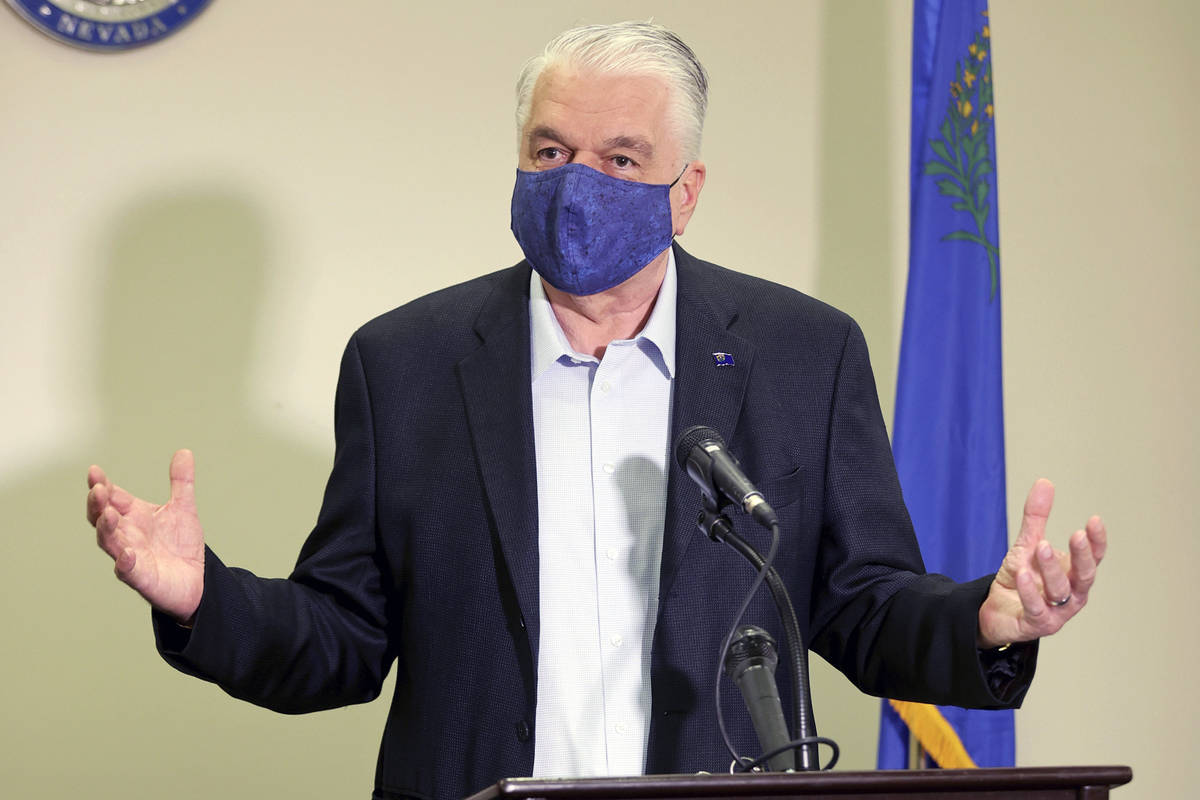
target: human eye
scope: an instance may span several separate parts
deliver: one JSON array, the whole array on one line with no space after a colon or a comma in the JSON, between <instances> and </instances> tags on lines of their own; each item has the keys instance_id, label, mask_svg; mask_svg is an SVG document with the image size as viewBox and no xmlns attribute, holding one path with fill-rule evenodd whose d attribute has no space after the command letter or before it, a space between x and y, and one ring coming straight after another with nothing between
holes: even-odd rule
<instances>
[{"instance_id":1,"label":"human eye","mask_svg":"<svg viewBox=\"0 0 1200 800\"><path fill-rule=\"evenodd\" d=\"M567 155L563 149L558 147L551 146L538 149L535 154L537 165L544 167L553 167L566 163L567 159Z\"/></svg>"},{"instance_id":2,"label":"human eye","mask_svg":"<svg viewBox=\"0 0 1200 800\"><path fill-rule=\"evenodd\" d=\"M604 171L611 176L626 180L636 181L641 179L642 169L638 161L624 153L609 154L605 159Z\"/></svg>"}]
</instances>

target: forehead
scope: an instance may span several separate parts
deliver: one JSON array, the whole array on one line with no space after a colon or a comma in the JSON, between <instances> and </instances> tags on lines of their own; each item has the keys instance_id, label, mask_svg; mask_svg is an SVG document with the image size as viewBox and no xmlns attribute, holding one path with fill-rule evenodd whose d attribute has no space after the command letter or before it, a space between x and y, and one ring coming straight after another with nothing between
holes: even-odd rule
<instances>
[{"instance_id":1,"label":"forehead","mask_svg":"<svg viewBox=\"0 0 1200 800\"><path fill-rule=\"evenodd\" d=\"M547 68L539 78L533 92L526 132L538 127L547 127L584 139L609 139L620 136L641 136L663 144L672 137L668 120L670 92L662 78L646 75L613 74L580 70L566 65Z\"/></svg>"}]
</instances>

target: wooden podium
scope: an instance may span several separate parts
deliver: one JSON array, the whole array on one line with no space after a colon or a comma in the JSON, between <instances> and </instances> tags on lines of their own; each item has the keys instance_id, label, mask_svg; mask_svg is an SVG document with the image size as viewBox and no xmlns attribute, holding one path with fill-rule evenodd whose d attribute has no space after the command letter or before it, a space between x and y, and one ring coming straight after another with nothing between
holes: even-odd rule
<instances>
[{"instance_id":1,"label":"wooden podium","mask_svg":"<svg viewBox=\"0 0 1200 800\"><path fill-rule=\"evenodd\" d=\"M614 778L564 779L515 778L502 780L467 799L488 800L496 798L560 800L612 798L623 800L656 800L662 798L705 800L712 798L802 798L806 800L880 800L884 798L903 798L907 800L947 800L1020 798L1024 800L1097 800L1109 797L1109 789L1132 780L1132 768L1122 766L925 770L717 775L660 775Z\"/></svg>"}]
</instances>

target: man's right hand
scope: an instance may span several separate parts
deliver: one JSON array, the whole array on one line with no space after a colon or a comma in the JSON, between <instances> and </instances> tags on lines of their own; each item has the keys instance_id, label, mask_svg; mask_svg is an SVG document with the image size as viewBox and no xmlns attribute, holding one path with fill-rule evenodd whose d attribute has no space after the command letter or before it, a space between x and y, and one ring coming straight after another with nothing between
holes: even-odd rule
<instances>
[{"instance_id":1,"label":"man's right hand","mask_svg":"<svg viewBox=\"0 0 1200 800\"><path fill-rule=\"evenodd\" d=\"M194 456L188 449L175 452L170 467L170 500L164 505L154 505L138 498L110 482L102 469L94 464L88 471L87 519L96 529L98 545L115 561L115 575L133 588L155 607L184 625L190 625L200 601L203 590L204 553L203 531L197 515L194 492Z\"/></svg>"}]
</instances>

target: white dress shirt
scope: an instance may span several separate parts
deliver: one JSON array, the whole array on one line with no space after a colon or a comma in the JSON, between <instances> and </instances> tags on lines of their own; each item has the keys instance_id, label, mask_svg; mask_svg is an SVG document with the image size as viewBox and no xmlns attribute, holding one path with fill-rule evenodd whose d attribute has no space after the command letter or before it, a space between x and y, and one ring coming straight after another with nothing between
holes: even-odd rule
<instances>
[{"instance_id":1,"label":"white dress shirt","mask_svg":"<svg viewBox=\"0 0 1200 800\"><path fill-rule=\"evenodd\" d=\"M666 496L671 398L675 365L676 274L673 253L669 253L666 274L650 318L635 339L611 341L601 360L572 350L535 272L530 279L532 393L538 494L540 631L533 776L639 775L644 771L651 710L650 660L657 610Z\"/></svg>"}]
</instances>

